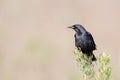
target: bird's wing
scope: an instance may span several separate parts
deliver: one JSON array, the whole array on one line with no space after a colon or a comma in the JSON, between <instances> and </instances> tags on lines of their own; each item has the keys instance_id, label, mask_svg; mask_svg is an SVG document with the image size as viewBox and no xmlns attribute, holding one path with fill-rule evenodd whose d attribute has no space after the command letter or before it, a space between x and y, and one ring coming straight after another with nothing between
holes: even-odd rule
<instances>
[{"instance_id":1,"label":"bird's wing","mask_svg":"<svg viewBox=\"0 0 120 80\"><path fill-rule=\"evenodd\" d=\"M88 38L90 43L94 49L96 49L96 45L92 36L91 33L88 32Z\"/></svg>"}]
</instances>

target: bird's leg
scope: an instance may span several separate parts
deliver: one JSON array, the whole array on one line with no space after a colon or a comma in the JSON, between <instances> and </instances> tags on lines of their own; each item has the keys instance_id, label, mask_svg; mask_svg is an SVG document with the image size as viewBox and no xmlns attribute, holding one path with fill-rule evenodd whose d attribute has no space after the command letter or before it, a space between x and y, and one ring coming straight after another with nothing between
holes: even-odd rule
<instances>
[{"instance_id":1,"label":"bird's leg","mask_svg":"<svg viewBox=\"0 0 120 80\"><path fill-rule=\"evenodd\" d=\"M89 55L84 54L84 59L87 61L89 65L92 64L92 56L87 56Z\"/></svg>"},{"instance_id":2,"label":"bird's leg","mask_svg":"<svg viewBox=\"0 0 120 80\"><path fill-rule=\"evenodd\" d=\"M81 48L80 47L76 48L81 52Z\"/></svg>"}]
</instances>

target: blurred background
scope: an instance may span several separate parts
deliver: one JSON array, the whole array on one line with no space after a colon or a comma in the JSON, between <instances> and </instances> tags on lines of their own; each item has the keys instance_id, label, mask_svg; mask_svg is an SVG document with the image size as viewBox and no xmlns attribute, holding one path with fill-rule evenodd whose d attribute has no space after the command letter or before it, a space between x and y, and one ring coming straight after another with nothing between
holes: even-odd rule
<instances>
[{"instance_id":1,"label":"blurred background","mask_svg":"<svg viewBox=\"0 0 120 80\"><path fill-rule=\"evenodd\" d=\"M93 52L97 55L96 56L100 53L104 52L111 55L111 64L113 68L112 75L112 79L115 80L119 80L120 78L119 74L120 72L120 36L120 1L118 0L0 0L0 80L80 80L80 67L78 67L73 54L73 51L75 47L74 44L74 31L71 30L67 28L69 26L78 23L82 24L88 31L92 33L93 36L97 46L97 50Z\"/></svg>"}]
</instances>

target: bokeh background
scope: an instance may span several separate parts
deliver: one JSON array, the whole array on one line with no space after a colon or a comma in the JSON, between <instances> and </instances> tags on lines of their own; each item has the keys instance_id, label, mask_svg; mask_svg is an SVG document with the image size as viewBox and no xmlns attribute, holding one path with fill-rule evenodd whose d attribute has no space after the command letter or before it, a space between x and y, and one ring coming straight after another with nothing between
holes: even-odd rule
<instances>
[{"instance_id":1,"label":"bokeh background","mask_svg":"<svg viewBox=\"0 0 120 80\"><path fill-rule=\"evenodd\" d=\"M92 33L93 36L97 45L97 51L93 52L97 55L100 53L104 52L111 55L111 64L113 68L112 75L112 79L115 80L120 80L120 44L120 1L118 0L0 0L0 80L80 80L80 67L78 67L75 60L75 56L73 55L73 51L75 47L74 44L74 31L71 30L67 28L69 26L78 23L82 24L88 31Z\"/></svg>"}]
</instances>

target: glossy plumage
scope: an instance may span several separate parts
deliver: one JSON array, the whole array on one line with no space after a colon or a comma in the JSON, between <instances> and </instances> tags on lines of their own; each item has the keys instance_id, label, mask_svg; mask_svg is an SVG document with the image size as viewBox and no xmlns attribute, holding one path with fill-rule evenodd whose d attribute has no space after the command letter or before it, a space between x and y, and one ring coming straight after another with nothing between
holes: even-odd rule
<instances>
[{"instance_id":1,"label":"glossy plumage","mask_svg":"<svg viewBox=\"0 0 120 80\"><path fill-rule=\"evenodd\" d=\"M96 45L92 36L91 33L90 33L87 31L86 30L83 26L79 24L76 24L68 28L71 28L75 30L76 32L74 36L75 38L75 45L78 49L79 50L80 50L84 53L82 54L86 54L89 58L89 56L93 56L92 61L96 61L96 59L93 53L93 50L96 50Z\"/></svg>"}]
</instances>

